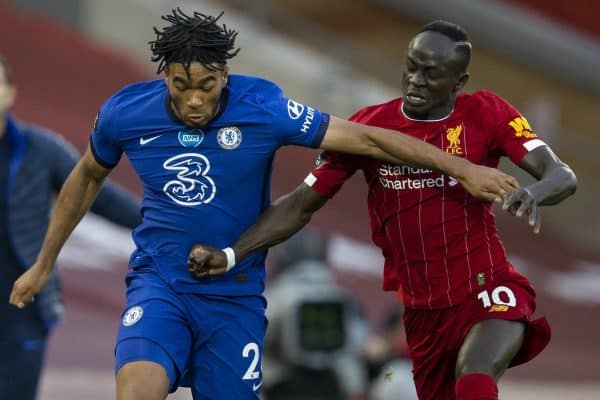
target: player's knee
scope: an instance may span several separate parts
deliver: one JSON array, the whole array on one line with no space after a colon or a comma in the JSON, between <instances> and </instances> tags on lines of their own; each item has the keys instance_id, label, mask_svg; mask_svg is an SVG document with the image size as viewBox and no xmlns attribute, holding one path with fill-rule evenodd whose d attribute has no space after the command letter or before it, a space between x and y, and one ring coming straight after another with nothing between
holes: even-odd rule
<instances>
[{"instance_id":1,"label":"player's knee","mask_svg":"<svg viewBox=\"0 0 600 400\"><path fill-rule=\"evenodd\" d=\"M474 358L463 355L462 354L457 361L455 374L457 379L465 375L476 373L482 373L497 378L501 375L508 365L508 361L500 357L486 357Z\"/></svg>"},{"instance_id":2,"label":"player's knee","mask_svg":"<svg viewBox=\"0 0 600 400\"><path fill-rule=\"evenodd\" d=\"M155 363L144 361L127 363L117 372L117 400L164 400L168 394L169 380L163 367Z\"/></svg>"}]
</instances>

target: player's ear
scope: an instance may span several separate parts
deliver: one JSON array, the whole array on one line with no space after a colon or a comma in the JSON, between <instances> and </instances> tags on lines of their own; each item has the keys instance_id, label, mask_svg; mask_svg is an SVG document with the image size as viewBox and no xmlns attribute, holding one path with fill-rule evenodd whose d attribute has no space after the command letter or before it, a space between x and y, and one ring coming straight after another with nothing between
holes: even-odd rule
<instances>
[{"instance_id":1,"label":"player's ear","mask_svg":"<svg viewBox=\"0 0 600 400\"><path fill-rule=\"evenodd\" d=\"M166 66L165 67L163 71L165 82L167 85L168 83L169 73L169 69L168 65Z\"/></svg>"},{"instance_id":2,"label":"player's ear","mask_svg":"<svg viewBox=\"0 0 600 400\"><path fill-rule=\"evenodd\" d=\"M223 85L226 85L229 73L229 65L226 64L223 69L222 74Z\"/></svg>"},{"instance_id":3,"label":"player's ear","mask_svg":"<svg viewBox=\"0 0 600 400\"><path fill-rule=\"evenodd\" d=\"M454 92L457 93L465 86L470 76L471 75L467 72L463 72L459 77L457 83L454 88Z\"/></svg>"}]
</instances>

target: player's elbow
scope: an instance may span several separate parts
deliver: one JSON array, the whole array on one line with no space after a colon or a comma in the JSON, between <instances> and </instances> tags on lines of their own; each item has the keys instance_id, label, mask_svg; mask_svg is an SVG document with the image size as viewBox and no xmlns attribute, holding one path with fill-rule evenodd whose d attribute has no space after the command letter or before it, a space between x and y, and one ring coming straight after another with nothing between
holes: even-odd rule
<instances>
[{"instance_id":1,"label":"player's elbow","mask_svg":"<svg viewBox=\"0 0 600 400\"><path fill-rule=\"evenodd\" d=\"M572 195L576 192L577 188L578 182L577 178L575 174L571 169L567 167L566 170L565 185L566 189L565 191L569 197L570 196Z\"/></svg>"}]
</instances>

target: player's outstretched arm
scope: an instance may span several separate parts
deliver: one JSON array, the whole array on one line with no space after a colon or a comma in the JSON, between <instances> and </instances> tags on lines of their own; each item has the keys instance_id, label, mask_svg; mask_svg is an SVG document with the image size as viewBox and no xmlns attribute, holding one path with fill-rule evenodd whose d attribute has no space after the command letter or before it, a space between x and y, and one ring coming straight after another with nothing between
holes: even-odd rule
<instances>
[{"instance_id":1,"label":"player's outstretched arm","mask_svg":"<svg viewBox=\"0 0 600 400\"><path fill-rule=\"evenodd\" d=\"M328 129L320 147L324 149L367 156L398 164L413 164L436 170L456 178L471 195L483 200L501 202L501 198L508 192L518 188L518 182L513 177L493 168L473 164L465 159L453 156L426 142L400 132L359 124L341 119L332 116Z\"/></svg>"},{"instance_id":2,"label":"player's outstretched arm","mask_svg":"<svg viewBox=\"0 0 600 400\"><path fill-rule=\"evenodd\" d=\"M47 281L61 249L74 228L89 209L110 169L106 169L97 163L88 147L85 153L76 165L60 191L48 229L46 233L43 245L34 264L16 280L9 298L9 303L19 308L23 308L32 301L34 297L43 288Z\"/></svg>"},{"instance_id":3,"label":"player's outstretched arm","mask_svg":"<svg viewBox=\"0 0 600 400\"><path fill-rule=\"evenodd\" d=\"M293 191L276 200L246 232L244 232L235 244L231 246L234 252L236 262L239 262L255 251L269 248L284 241L302 228L310 221L312 214L322 207L329 200L325 197L303 183ZM224 273L227 269L227 257L223 251L210 246L199 244L192 248L188 261L188 267L191 273L201 278Z\"/></svg>"},{"instance_id":4,"label":"player's outstretched arm","mask_svg":"<svg viewBox=\"0 0 600 400\"><path fill-rule=\"evenodd\" d=\"M541 230L541 217L540 206L557 204L576 192L577 179L571 168L559 159L548 146L542 146L528 153L518 165L539 181L532 184L511 192L507 195L503 204L503 209L518 217L528 214L528 222L536 234Z\"/></svg>"}]
</instances>

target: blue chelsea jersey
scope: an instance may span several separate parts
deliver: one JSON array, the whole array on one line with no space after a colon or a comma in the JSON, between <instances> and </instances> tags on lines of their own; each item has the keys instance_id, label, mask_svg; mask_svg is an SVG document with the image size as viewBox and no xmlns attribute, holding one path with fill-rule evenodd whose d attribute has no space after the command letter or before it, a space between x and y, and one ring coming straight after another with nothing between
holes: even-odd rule
<instances>
[{"instance_id":1,"label":"blue chelsea jersey","mask_svg":"<svg viewBox=\"0 0 600 400\"><path fill-rule=\"evenodd\" d=\"M107 167L114 167L125 152L143 184L142 224L132 233L137 250L132 255L131 268L135 268L140 259L150 260L160 275L179 292L231 295L250 295L262 293L264 286L266 252L259 252L245 259L224 275L200 280L191 275L187 268L187 259L193 244L201 243L220 248L231 245L259 216L270 203L270 183L273 159L277 149L283 145L319 146L327 129L330 116L286 97L275 83L254 77L231 75L223 92L219 114L202 129L189 129L175 117L170 107L168 89L163 79L130 85L113 95L101 107L91 139L91 149L98 163Z\"/></svg>"}]
</instances>

